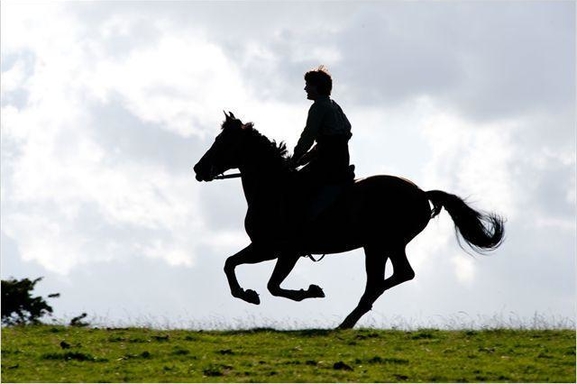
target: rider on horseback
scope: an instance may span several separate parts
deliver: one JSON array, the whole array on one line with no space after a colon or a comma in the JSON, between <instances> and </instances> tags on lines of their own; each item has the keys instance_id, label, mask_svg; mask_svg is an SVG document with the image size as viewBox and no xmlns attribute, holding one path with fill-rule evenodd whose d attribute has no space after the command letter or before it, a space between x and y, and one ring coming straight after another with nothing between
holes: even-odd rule
<instances>
[{"instance_id":1,"label":"rider on horseback","mask_svg":"<svg viewBox=\"0 0 577 384\"><path fill-rule=\"evenodd\" d=\"M221 130L213 144L194 167L197 181L207 181L223 178L218 176L229 169L239 168L242 178L242 185L247 203L245 229L251 241L248 246L227 259L224 268L232 295L252 304L260 304L260 299L257 291L242 288L234 271L239 265L256 263L277 259L275 267L267 286L271 294L299 301L310 298L324 297L323 289L315 285L299 290L282 288L282 284L302 255L346 252L363 247L365 252L367 281L364 293L355 309L345 319L338 328L351 329L362 316L370 310L375 300L390 288L414 278L415 274L410 265L405 250L407 244L425 228L431 219L444 208L453 220L458 234L473 250L481 252L494 250L502 243L504 234L504 220L499 216L474 210L459 197L442 191L424 191L408 180L388 175L376 175L351 183L349 178L347 189L332 206L324 211L324 216L302 223L298 209L303 205L293 191L293 175L315 175L313 181L319 184L347 180L348 151L347 144L350 137L350 125L340 107L330 99L330 75L318 70L305 77L309 98L314 101L305 130L295 150L295 160L300 163L305 161L304 155L316 140L317 144L316 154L302 173L287 168L284 145L277 145L255 130L251 123L244 124L231 113L227 114ZM394 271L389 277L385 277L385 266L390 259ZM296 192L309 192L310 187L306 186Z\"/></svg>"},{"instance_id":2,"label":"rider on horseback","mask_svg":"<svg viewBox=\"0 0 577 384\"><path fill-rule=\"evenodd\" d=\"M350 165L348 142L351 137L351 125L345 114L339 105L329 97L332 89L332 78L323 65L315 69L307 72L304 77L306 85L304 89L307 94L307 98L314 101L309 110L306 125L294 150L292 160L294 166L306 164L298 173L299 185L309 192L308 200L313 199L310 215L312 219L334 201L345 183L352 182L354 175L353 169ZM315 147L311 148L316 141Z\"/></svg>"}]
</instances>

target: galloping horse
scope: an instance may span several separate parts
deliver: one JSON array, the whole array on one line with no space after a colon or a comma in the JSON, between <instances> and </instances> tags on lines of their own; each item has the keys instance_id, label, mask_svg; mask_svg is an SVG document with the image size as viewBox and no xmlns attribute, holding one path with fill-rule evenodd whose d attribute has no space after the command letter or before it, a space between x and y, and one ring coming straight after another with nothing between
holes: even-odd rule
<instances>
[{"instance_id":1,"label":"galloping horse","mask_svg":"<svg viewBox=\"0 0 577 384\"><path fill-rule=\"evenodd\" d=\"M342 329L352 328L384 291L414 278L415 274L408 261L405 251L406 245L427 226L428 222L445 208L454 221L456 233L476 252L492 251L502 243L504 234L504 220L497 215L478 212L470 207L460 197L440 191L423 191L410 181L398 177L382 175L356 180L344 190L334 203L310 222L304 224L295 213L303 202L297 199L298 191L293 182L295 170L290 167L284 144L278 145L259 133L251 123L244 124L229 112L213 145L194 167L197 181L212 181L230 169L239 168L248 208L244 227L251 240L251 244L226 260L224 269L233 296L253 304L260 304L259 296L254 290L241 288L235 274L235 268L242 264L251 264L277 259L275 267L267 286L271 294L299 301L308 298L325 297L321 287L312 284L307 290L288 290L280 287L301 256L313 254L334 254L364 247L367 279L365 291L356 307L338 327ZM385 280L385 266L389 259L393 265L393 274Z\"/></svg>"}]
</instances>

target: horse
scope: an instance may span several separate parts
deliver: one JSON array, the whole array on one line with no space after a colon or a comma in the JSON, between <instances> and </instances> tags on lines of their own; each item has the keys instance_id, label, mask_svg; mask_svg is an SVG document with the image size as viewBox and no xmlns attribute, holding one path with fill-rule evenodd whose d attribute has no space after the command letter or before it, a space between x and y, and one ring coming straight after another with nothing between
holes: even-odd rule
<instances>
[{"instance_id":1,"label":"horse","mask_svg":"<svg viewBox=\"0 0 577 384\"><path fill-rule=\"evenodd\" d=\"M225 114L225 120L213 144L194 167L197 181L209 182L223 177L224 172L231 169L239 169L247 206L245 229L252 243L227 259L224 268L232 296L257 305L261 303L257 291L242 288L235 275L235 268L242 264L252 264L276 259L276 264L266 287L272 295L299 301L309 298L321 298L326 296L319 286L312 284L307 289L293 290L281 288L282 283L302 256L317 254L332 254L346 252L363 247L365 255L366 288L358 304L337 328L342 329L352 328L386 290L416 277L405 252L406 245L425 228L429 221L445 209L453 220L459 245L464 249L461 239L476 253L486 253L494 250L504 241L504 219L499 215L475 210L459 197L439 190L423 191L414 183L406 179L389 175L377 175L355 180L343 188L338 198L319 215L307 222L295 214L303 204L297 197L299 189L294 182L297 171L291 164L285 145L270 140L255 129L252 123L244 123L230 112ZM390 259L393 269L392 275L385 279L385 266Z\"/></svg>"}]
</instances>

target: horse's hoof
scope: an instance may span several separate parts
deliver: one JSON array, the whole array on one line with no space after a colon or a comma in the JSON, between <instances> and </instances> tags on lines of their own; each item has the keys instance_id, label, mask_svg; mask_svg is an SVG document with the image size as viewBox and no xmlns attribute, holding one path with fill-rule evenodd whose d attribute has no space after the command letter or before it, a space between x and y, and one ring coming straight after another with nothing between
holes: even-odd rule
<instances>
[{"instance_id":1,"label":"horse's hoof","mask_svg":"<svg viewBox=\"0 0 577 384\"><path fill-rule=\"evenodd\" d=\"M309 297L314 298L324 298L325 296L324 292L321 287L320 287L316 285L310 285L308 291Z\"/></svg>"},{"instance_id":2,"label":"horse's hoof","mask_svg":"<svg viewBox=\"0 0 577 384\"><path fill-rule=\"evenodd\" d=\"M260 300L259 295L256 291L250 289L246 289L248 290L245 290L242 297L241 298L245 301L252 304L258 305L260 304Z\"/></svg>"}]
</instances>

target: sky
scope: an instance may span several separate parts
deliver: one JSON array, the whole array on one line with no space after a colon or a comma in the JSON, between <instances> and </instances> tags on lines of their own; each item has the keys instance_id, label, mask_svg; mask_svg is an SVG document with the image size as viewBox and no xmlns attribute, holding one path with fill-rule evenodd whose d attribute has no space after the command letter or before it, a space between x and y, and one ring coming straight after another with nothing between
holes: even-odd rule
<instances>
[{"instance_id":1,"label":"sky","mask_svg":"<svg viewBox=\"0 0 577 384\"><path fill-rule=\"evenodd\" d=\"M336 327L355 306L365 287L363 250L328 256L317 264L302 258L283 286L294 289L320 284L327 297L298 303L268 294L266 287L274 262L237 267L240 285L259 291L262 304L255 306L231 297L223 271L225 259L250 243L243 227L246 206L239 179L199 183L191 170L219 133L226 109L270 138L294 148L311 107L303 89L305 72L324 63L334 78L333 96L353 123L350 153L358 177L387 173L408 178L425 190L440 189L467 199L476 208L506 216L506 242L490 256L471 256L459 248L451 219L445 211L406 247L416 278L386 292L358 325L378 327L533 325L576 324L576 182L575 1L246 1L48 2L2 1L1 10L1 279L44 277L34 293L44 295L59 291L61 298L49 299L57 321L67 321L85 311L93 324L196 328L268 327L287 328Z\"/></svg>"}]
</instances>

